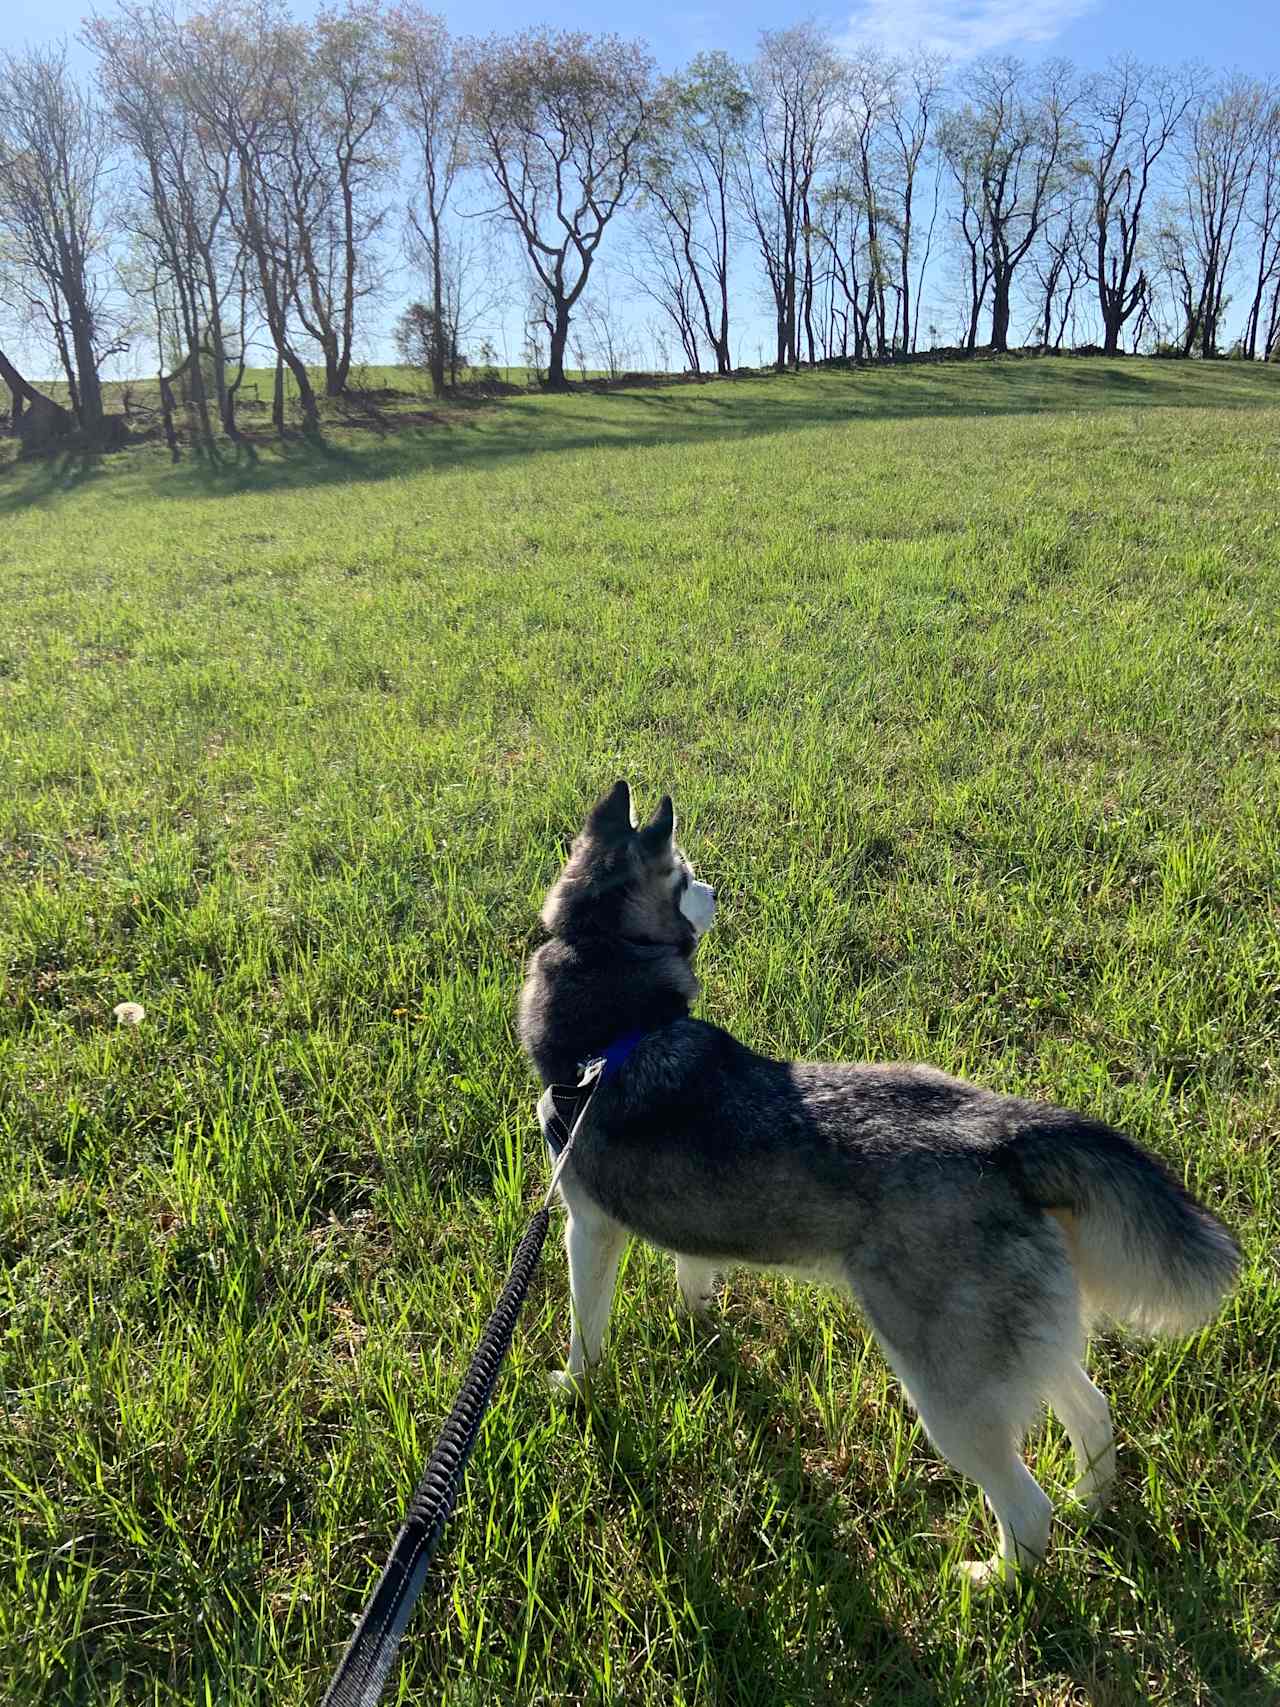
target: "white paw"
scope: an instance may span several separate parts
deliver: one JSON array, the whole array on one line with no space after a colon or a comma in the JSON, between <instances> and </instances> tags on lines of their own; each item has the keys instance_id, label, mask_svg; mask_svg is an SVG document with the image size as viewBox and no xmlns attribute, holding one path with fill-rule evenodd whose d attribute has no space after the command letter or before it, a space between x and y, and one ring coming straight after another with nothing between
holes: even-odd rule
<instances>
[{"instance_id":1,"label":"white paw","mask_svg":"<svg viewBox=\"0 0 1280 1707\"><path fill-rule=\"evenodd\" d=\"M714 1269L703 1263L690 1259L677 1259L676 1271L678 1297L685 1312L696 1320L705 1321L713 1312L720 1277Z\"/></svg>"},{"instance_id":2,"label":"white paw","mask_svg":"<svg viewBox=\"0 0 1280 1707\"><path fill-rule=\"evenodd\" d=\"M982 1561L972 1560L961 1561L958 1568L975 1593L992 1594L1004 1591L1015 1583L1018 1575L1017 1570L1006 1561L997 1557Z\"/></svg>"},{"instance_id":3,"label":"white paw","mask_svg":"<svg viewBox=\"0 0 1280 1707\"><path fill-rule=\"evenodd\" d=\"M713 1316L716 1300L714 1292L707 1292L690 1294L681 1291L679 1295L682 1307L685 1313L696 1321L703 1322L707 1321Z\"/></svg>"},{"instance_id":4,"label":"white paw","mask_svg":"<svg viewBox=\"0 0 1280 1707\"><path fill-rule=\"evenodd\" d=\"M578 1402L584 1401L587 1396L587 1382L585 1374L575 1375L567 1369L547 1371L546 1379L548 1387L552 1394Z\"/></svg>"}]
</instances>

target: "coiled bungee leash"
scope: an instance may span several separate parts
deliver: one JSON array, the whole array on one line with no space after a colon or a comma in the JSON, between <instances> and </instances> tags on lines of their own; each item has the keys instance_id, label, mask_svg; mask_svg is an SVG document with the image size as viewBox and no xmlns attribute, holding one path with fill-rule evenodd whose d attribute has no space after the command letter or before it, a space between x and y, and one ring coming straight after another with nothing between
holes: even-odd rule
<instances>
[{"instance_id":1,"label":"coiled bungee leash","mask_svg":"<svg viewBox=\"0 0 1280 1707\"><path fill-rule=\"evenodd\" d=\"M462 1479L512 1339L519 1312L538 1265L549 1226L552 1201L561 1174L594 1095L605 1078L629 1056L641 1033L623 1038L585 1066L577 1086L549 1086L537 1106L543 1133L556 1158L548 1191L518 1247L500 1297L484 1329L457 1398L443 1426L378 1583L366 1605L323 1701L322 1707L376 1707L415 1604L425 1584L429 1564L456 1503Z\"/></svg>"}]
</instances>

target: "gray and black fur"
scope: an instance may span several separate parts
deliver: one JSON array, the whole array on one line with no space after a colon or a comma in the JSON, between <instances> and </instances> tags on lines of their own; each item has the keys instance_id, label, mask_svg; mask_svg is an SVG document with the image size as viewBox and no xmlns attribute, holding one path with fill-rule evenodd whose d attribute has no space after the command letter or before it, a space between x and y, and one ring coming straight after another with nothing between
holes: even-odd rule
<instances>
[{"instance_id":1,"label":"gray and black fur","mask_svg":"<svg viewBox=\"0 0 1280 1707\"><path fill-rule=\"evenodd\" d=\"M598 1089L562 1177L574 1325L564 1384L575 1385L600 1354L620 1256L629 1233L676 1253L678 1283L690 1308L705 1308L719 1270L737 1263L779 1268L847 1288L862 1307L938 1449L982 1487L1000 1527L999 1558L970 1570L981 1581L1043 1557L1052 1507L1019 1456L1023 1435L1047 1401L1068 1431L1078 1464L1080 1497L1100 1506L1115 1470L1109 1406L1080 1365L1087 1321L1102 1314L1152 1332L1189 1333L1211 1319L1234 1279L1239 1253L1232 1237L1153 1156L1107 1125L1050 1105L996 1094L923 1065L783 1063L752 1052L719 1027L688 1017L698 987L690 962L712 904L676 846L669 798L644 828L635 827L627 785L621 782L590 816L542 913L551 938L533 955L520 1004L520 1036L544 1084L575 1082L579 1065L628 1032L646 1033L626 1063Z\"/></svg>"}]
</instances>

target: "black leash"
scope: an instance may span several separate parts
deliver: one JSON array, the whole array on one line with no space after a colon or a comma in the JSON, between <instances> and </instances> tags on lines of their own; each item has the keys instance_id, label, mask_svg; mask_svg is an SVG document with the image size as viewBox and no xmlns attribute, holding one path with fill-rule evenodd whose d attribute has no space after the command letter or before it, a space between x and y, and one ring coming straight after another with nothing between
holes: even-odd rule
<instances>
[{"instance_id":1,"label":"black leash","mask_svg":"<svg viewBox=\"0 0 1280 1707\"><path fill-rule=\"evenodd\" d=\"M549 1225L551 1200L561 1171L596 1089L615 1060L607 1055L587 1065L578 1086L549 1086L537 1106L543 1132L557 1159L546 1201L534 1216L518 1248L501 1295L483 1331L462 1386L413 1497L384 1570L362 1614L324 1698L321 1707L376 1707L416 1602L424 1586L429 1564L455 1505L467 1461L473 1449L514 1332L517 1317L539 1262ZM635 1043L628 1037L626 1054Z\"/></svg>"},{"instance_id":2,"label":"black leash","mask_svg":"<svg viewBox=\"0 0 1280 1707\"><path fill-rule=\"evenodd\" d=\"M376 1707L414 1605L424 1585L429 1563L455 1504L467 1460L473 1448L513 1335L517 1316L540 1257L551 1215L545 1206L536 1213L516 1253L508 1280L483 1332L462 1387L420 1481L379 1582L367 1604L324 1699L323 1707Z\"/></svg>"}]
</instances>

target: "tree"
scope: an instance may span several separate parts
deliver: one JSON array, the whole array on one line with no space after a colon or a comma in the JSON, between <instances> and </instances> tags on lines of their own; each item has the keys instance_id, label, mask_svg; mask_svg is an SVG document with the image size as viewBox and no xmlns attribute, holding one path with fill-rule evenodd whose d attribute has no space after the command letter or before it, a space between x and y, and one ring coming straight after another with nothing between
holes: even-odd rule
<instances>
[{"instance_id":1,"label":"tree","mask_svg":"<svg viewBox=\"0 0 1280 1707\"><path fill-rule=\"evenodd\" d=\"M1175 332L1181 355L1188 356L1195 342L1199 312L1199 269L1194 242L1181 205L1177 201L1161 200L1155 233L1154 252L1159 277L1163 279L1173 306L1174 322L1160 329L1172 336Z\"/></svg>"},{"instance_id":2,"label":"tree","mask_svg":"<svg viewBox=\"0 0 1280 1707\"><path fill-rule=\"evenodd\" d=\"M100 438L105 427L99 366L109 347L101 312L107 247L104 195L110 162L110 134L96 105L73 81L64 46L0 57L0 228L4 233L4 258L29 309L47 323L66 376L75 419L90 438Z\"/></svg>"},{"instance_id":3,"label":"tree","mask_svg":"<svg viewBox=\"0 0 1280 1707\"><path fill-rule=\"evenodd\" d=\"M896 236L900 274L901 346L906 353L915 350L918 329L919 305L932 230L927 235L913 311L911 268L918 174L931 143L931 132L941 105L944 88L945 60L921 49L910 60L896 62L886 114L885 144L890 163L886 201L893 197L893 226Z\"/></svg>"},{"instance_id":4,"label":"tree","mask_svg":"<svg viewBox=\"0 0 1280 1707\"><path fill-rule=\"evenodd\" d=\"M694 250L697 213L688 186L675 181L661 181L658 190L645 192L636 230L640 248L627 270L636 289L655 303L677 334L688 372L701 374L700 339L706 335L706 297ZM584 298L582 312L588 306Z\"/></svg>"},{"instance_id":5,"label":"tree","mask_svg":"<svg viewBox=\"0 0 1280 1707\"><path fill-rule=\"evenodd\" d=\"M1280 313L1280 92L1271 87L1265 95L1266 106L1261 122L1261 141L1256 160L1253 191L1247 204L1247 217L1257 243L1254 289L1241 346L1251 360L1259 354L1259 335L1262 331L1262 353L1265 358L1272 354L1277 338L1277 318ZM1263 325L1264 299L1269 287L1273 293L1265 331Z\"/></svg>"},{"instance_id":6,"label":"tree","mask_svg":"<svg viewBox=\"0 0 1280 1707\"><path fill-rule=\"evenodd\" d=\"M847 97L837 144L843 170L834 197L845 202L853 216L849 223L854 238L862 244L862 275L866 296L860 319L859 340L873 341L873 353L882 360L889 354L891 334L886 302L897 275L887 238L890 224L885 207L889 195L884 185L883 136L895 95L896 65L881 52L870 46L862 48L849 63ZM850 250L850 273L857 278L858 252Z\"/></svg>"},{"instance_id":7,"label":"tree","mask_svg":"<svg viewBox=\"0 0 1280 1707\"><path fill-rule=\"evenodd\" d=\"M667 79L659 89L653 139L642 160L641 179L648 216L641 225L647 259L635 276L642 289L656 300L676 327L691 371L699 372L698 339L705 336L720 375L731 372L729 288L732 225L731 183L734 166L740 161L751 98L739 68L725 53L698 54L686 72Z\"/></svg>"},{"instance_id":8,"label":"tree","mask_svg":"<svg viewBox=\"0 0 1280 1707\"><path fill-rule=\"evenodd\" d=\"M433 306L420 302L412 302L398 317L393 334L395 346L403 364L428 373L434 378L437 372L444 373L447 369L455 383L457 370L466 364L467 359L458 346L453 325L440 317Z\"/></svg>"},{"instance_id":9,"label":"tree","mask_svg":"<svg viewBox=\"0 0 1280 1707\"><path fill-rule=\"evenodd\" d=\"M966 104L950 117L943 143L969 212L978 215L971 232L964 230L974 278L978 271L975 244L982 245L983 272L991 288L991 350L1007 351L1015 273L1057 205L1067 179L1066 165L1074 144L1072 114L1077 98L1069 65L1051 61L1032 75L1016 58L1002 56L977 63L965 79Z\"/></svg>"},{"instance_id":10,"label":"tree","mask_svg":"<svg viewBox=\"0 0 1280 1707\"><path fill-rule=\"evenodd\" d=\"M969 136L961 120L949 116L942 128L940 146L950 174L955 195L950 216L958 239L964 288L965 320L962 343L968 354L976 351L979 326L992 276L991 247L985 181L979 152L970 146Z\"/></svg>"},{"instance_id":11,"label":"tree","mask_svg":"<svg viewBox=\"0 0 1280 1707\"><path fill-rule=\"evenodd\" d=\"M829 41L812 23L777 32L763 32L749 78L752 105L747 148L736 172L739 199L757 242L773 302L776 334L776 368L799 364L798 328L808 321L812 356L811 316L814 281L812 258L816 186L820 169L829 160L835 120L844 86L845 66Z\"/></svg>"},{"instance_id":12,"label":"tree","mask_svg":"<svg viewBox=\"0 0 1280 1707\"><path fill-rule=\"evenodd\" d=\"M85 37L98 56L100 84L119 137L137 165L137 210L133 220L136 242L147 258L131 274L159 329L162 303L188 376L197 418L206 446L212 442L205 381L207 362L223 430L233 439L239 436L234 409L238 381L227 378L233 359L244 370L243 301L243 249L232 233L231 201L235 180L235 159L226 139L200 123L183 96L183 43L181 23L162 4L124 3L113 18L93 17L86 27ZM241 321L238 335L227 319L230 313Z\"/></svg>"},{"instance_id":13,"label":"tree","mask_svg":"<svg viewBox=\"0 0 1280 1707\"><path fill-rule=\"evenodd\" d=\"M448 211L454 184L465 162L461 70L444 21L414 5L406 5L392 15L393 66L400 115L410 134L418 158L420 207L410 205L409 229L422 254L431 282L431 310L435 325L444 326L452 317L456 339L456 316L450 316L446 299ZM433 344L434 360L430 369L434 395L444 395L446 338L437 338Z\"/></svg>"},{"instance_id":14,"label":"tree","mask_svg":"<svg viewBox=\"0 0 1280 1707\"><path fill-rule=\"evenodd\" d=\"M326 396L342 395L350 372L359 303L376 289L375 244L388 210L377 194L391 170L391 113L395 86L388 72L394 38L384 22L377 0L346 0L341 10L321 11L310 32L279 31L281 103L277 113L282 132L276 169L281 206L292 225L292 246L296 254L295 297L299 320L323 354Z\"/></svg>"},{"instance_id":15,"label":"tree","mask_svg":"<svg viewBox=\"0 0 1280 1707\"><path fill-rule=\"evenodd\" d=\"M1263 151L1268 111L1267 92L1262 84L1246 77L1234 77L1192 102L1184 152L1186 175L1178 246L1191 280L1182 351L1188 355L1198 341L1203 359L1216 355L1221 323L1229 299L1227 294L1236 241L1245 212L1255 168Z\"/></svg>"},{"instance_id":16,"label":"tree","mask_svg":"<svg viewBox=\"0 0 1280 1707\"><path fill-rule=\"evenodd\" d=\"M1037 246L1032 249L1029 259L1040 290L1042 304L1036 340L1045 352L1061 349L1071 317L1076 293L1087 271L1087 260L1084 252L1086 211L1080 201L1069 201L1056 218L1045 223Z\"/></svg>"},{"instance_id":17,"label":"tree","mask_svg":"<svg viewBox=\"0 0 1280 1707\"><path fill-rule=\"evenodd\" d=\"M283 429L283 371L287 367L297 387L307 433L319 430L316 396L296 341L295 323L304 283L305 261L298 244L298 188L291 178L294 167L294 96L297 64L306 56L305 40L297 28L286 23L275 0L231 0L217 11L192 15L184 24L175 66L182 101L195 120L227 153L235 169L228 209L235 237L244 250L246 270L277 355L273 421Z\"/></svg>"},{"instance_id":18,"label":"tree","mask_svg":"<svg viewBox=\"0 0 1280 1707\"><path fill-rule=\"evenodd\" d=\"M1142 302L1149 285L1139 259L1142 215L1157 163L1176 135L1193 95L1189 75L1151 69L1129 58L1113 62L1105 72L1088 80L1081 105L1080 120L1084 175L1090 190L1092 228L1088 247L1090 280L1096 287L1103 328L1103 348L1108 355L1117 353L1124 327Z\"/></svg>"},{"instance_id":19,"label":"tree","mask_svg":"<svg viewBox=\"0 0 1280 1707\"><path fill-rule=\"evenodd\" d=\"M499 212L516 230L545 299L549 340L548 387L565 389L564 359L572 312L585 288L606 227L637 188L640 151L651 114L652 62L643 46L614 37L542 31L489 39L469 50L463 85L468 134L500 194Z\"/></svg>"}]
</instances>

